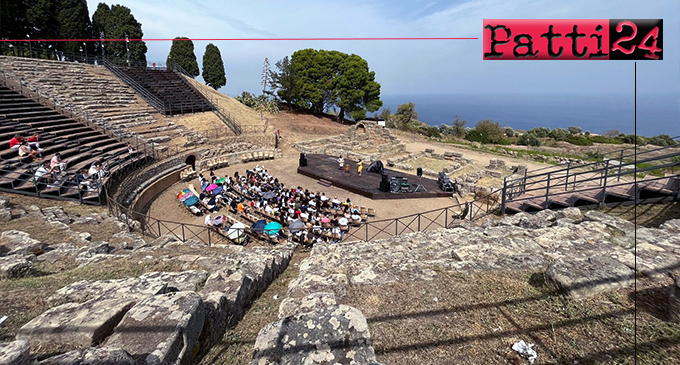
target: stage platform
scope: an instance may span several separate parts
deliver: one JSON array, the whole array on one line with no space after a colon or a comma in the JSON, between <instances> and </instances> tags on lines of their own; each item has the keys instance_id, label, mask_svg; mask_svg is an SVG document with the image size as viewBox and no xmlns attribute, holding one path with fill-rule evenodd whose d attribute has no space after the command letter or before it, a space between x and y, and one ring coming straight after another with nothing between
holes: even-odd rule
<instances>
[{"instance_id":1,"label":"stage platform","mask_svg":"<svg viewBox=\"0 0 680 365\"><path fill-rule=\"evenodd\" d=\"M400 193L383 192L379 190L381 178L379 174L366 171L372 161L364 161L364 168L362 176L357 175L357 161L352 161L345 159L345 164L351 164L350 174L340 169L336 158L330 156L317 154L306 154L308 165L303 167L298 167L297 173L319 180L329 181L332 185L372 199L403 199L422 198L451 197L452 193L448 193L439 189L437 181L423 177L421 184L427 191L421 189L417 192L412 192L418 184L420 178L414 175L387 169L386 170L388 177L406 177L410 183L409 192ZM324 191L323 187L316 188L309 186L310 191Z\"/></svg>"}]
</instances>

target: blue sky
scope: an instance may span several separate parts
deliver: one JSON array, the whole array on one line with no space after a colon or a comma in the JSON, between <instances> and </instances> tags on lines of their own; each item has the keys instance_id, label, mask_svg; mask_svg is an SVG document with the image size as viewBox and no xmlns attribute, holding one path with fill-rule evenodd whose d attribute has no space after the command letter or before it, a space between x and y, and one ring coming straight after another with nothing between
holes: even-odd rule
<instances>
[{"instance_id":1,"label":"blue sky","mask_svg":"<svg viewBox=\"0 0 680 365\"><path fill-rule=\"evenodd\" d=\"M293 2L266 0L233 1L141 0L121 0L142 24L145 38L172 38L178 36L204 38L397 37L478 37L478 40L372 41L216 41L224 60L228 82L220 91L233 96L245 91L259 93L263 61L267 56L272 66L278 60L302 48L331 49L357 54L367 60L382 88L382 96L398 95L520 93L624 94L633 96L633 61L482 61L483 19L567 19L664 18L664 61L641 61L637 63L637 95L660 93L674 96L678 110L671 114L680 115L680 7L677 0L574 0L570 1L536 0L466 0L421 2L377 0L344 0L322 1L300 0ZM149 61L165 62L172 42L147 42ZM207 41L195 41L196 54L200 65ZM90 12L94 12L98 1L87 0ZM680 121L671 128L680 130Z\"/></svg>"},{"instance_id":2,"label":"blue sky","mask_svg":"<svg viewBox=\"0 0 680 365\"><path fill-rule=\"evenodd\" d=\"M145 38L172 38L176 36L195 38L334 37L479 37L479 40L381 41L223 41L213 42L221 49L229 83L221 91L231 95L239 94L243 90L258 92L264 58L268 57L272 65L278 60L302 48L333 49L362 56L376 73L384 94L484 93L493 90L503 92L545 92L566 91L617 92L631 87L633 61L482 61L483 18L664 18L664 60L638 62L638 92L657 91L680 93L680 7L677 0L556 1L544 0L512 0L437 1L427 2L372 0L297 1L291 2L264 0L237 1L135 0L121 0L142 24ZM147 59L164 62L170 49L170 42L148 42ZM199 65L207 42L197 41L195 45ZM96 9L97 1L88 0L88 5L91 13Z\"/></svg>"}]
</instances>

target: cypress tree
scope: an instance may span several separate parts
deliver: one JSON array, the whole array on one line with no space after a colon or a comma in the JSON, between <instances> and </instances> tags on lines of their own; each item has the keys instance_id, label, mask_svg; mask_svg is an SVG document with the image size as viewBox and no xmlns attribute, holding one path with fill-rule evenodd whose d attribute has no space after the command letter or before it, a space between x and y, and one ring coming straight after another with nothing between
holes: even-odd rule
<instances>
[{"instance_id":1,"label":"cypress tree","mask_svg":"<svg viewBox=\"0 0 680 365\"><path fill-rule=\"evenodd\" d=\"M226 79L224 65L219 48L211 43L206 46L206 49L203 58L203 65L202 63L203 70L202 76L206 84L216 90L226 85Z\"/></svg>"},{"instance_id":2,"label":"cypress tree","mask_svg":"<svg viewBox=\"0 0 680 365\"><path fill-rule=\"evenodd\" d=\"M185 69L193 78L200 74L194 50L193 42L186 37L176 37L173 41L167 60L168 65L175 63Z\"/></svg>"}]
</instances>

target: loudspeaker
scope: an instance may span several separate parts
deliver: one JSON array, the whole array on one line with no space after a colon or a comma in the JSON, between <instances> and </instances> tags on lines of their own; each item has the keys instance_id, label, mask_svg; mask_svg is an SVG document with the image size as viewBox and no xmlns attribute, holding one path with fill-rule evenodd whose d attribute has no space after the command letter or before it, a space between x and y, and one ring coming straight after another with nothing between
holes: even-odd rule
<instances>
[{"instance_id":1,"label":"loudspeaker","mask_svg":"<svg viewBox=\"0 0 680 365\"><path fill-rule=\"evenodd\" d=\"M299 162L299 166L302 167L307 166L307 160L305 154L306 153L300 153Z\"/></svg>"},{"instance_id":2,"label":"loudspeaker","mask_svg":"<svg viewBox=\"0 0 680 365\"><path fill-rule=\"evenodd\" d=\"M390 190L390 184L388 176L385 174L384 174L380 177L382 177L380 184L379 189L381 192L389 192Z\"/></svg>"},{"instance_id":3,"label":"loudspeaker","mask_svg":"<svg viewBox=\"0 0 680 365\"><path fill-rule=\"evenodd\" d=\"M421 167L418 167L417 170L417 175L418 177L422 177L423 173L423 171Z\"/></svg>"}]
</instances>

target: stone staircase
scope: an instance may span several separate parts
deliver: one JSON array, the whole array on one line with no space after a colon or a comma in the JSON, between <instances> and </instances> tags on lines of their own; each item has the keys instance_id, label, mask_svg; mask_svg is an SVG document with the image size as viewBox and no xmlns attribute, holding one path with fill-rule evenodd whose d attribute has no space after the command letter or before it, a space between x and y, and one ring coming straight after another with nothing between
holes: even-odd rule
<instances>
[{"instance_id":1,"label":"stone staircase","mask_svg":"<svg viewBox=\"0 0 680 365\"><path fill-rule=\"evenodd\" d=\"M0 69L16 76L32 89L38 92L41 96L51 100L57 105L125 139L139 138L140 142L152 142L160 144L167 144L174 140L175 144L189 144L204 143L207 139L197 131L182 125L174 123L160 114L136 94L132 89L103 67L86 64L45 60L0 56Z\"/></svg>"}]
</instances>

